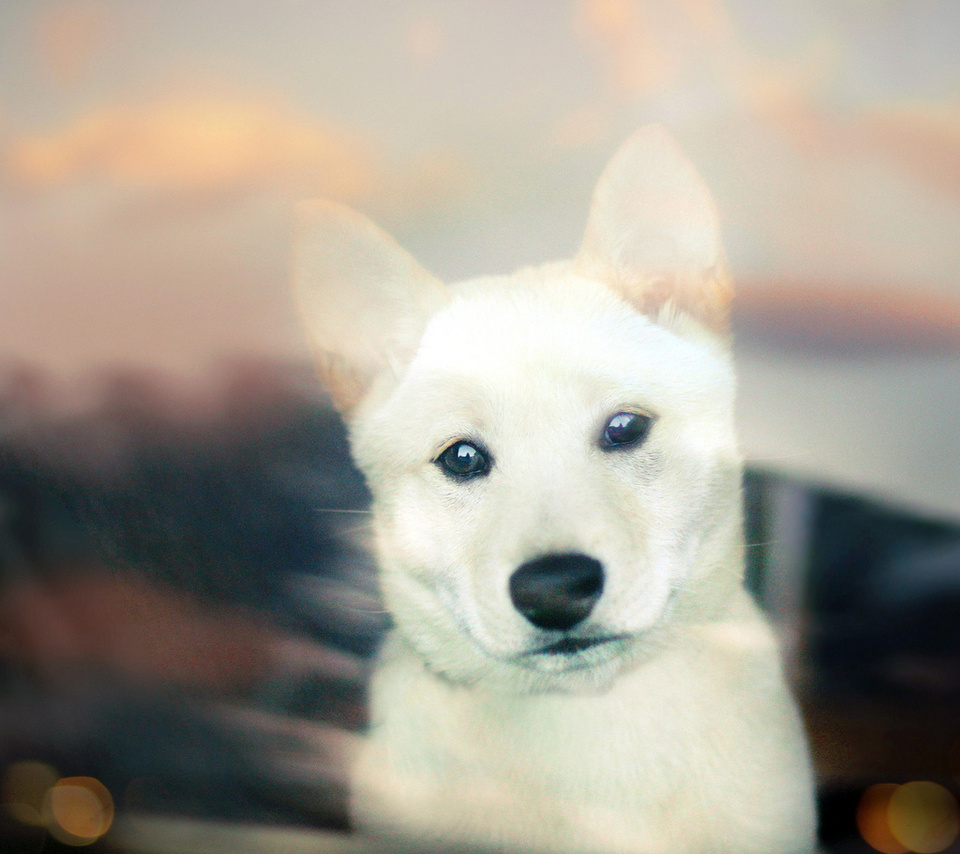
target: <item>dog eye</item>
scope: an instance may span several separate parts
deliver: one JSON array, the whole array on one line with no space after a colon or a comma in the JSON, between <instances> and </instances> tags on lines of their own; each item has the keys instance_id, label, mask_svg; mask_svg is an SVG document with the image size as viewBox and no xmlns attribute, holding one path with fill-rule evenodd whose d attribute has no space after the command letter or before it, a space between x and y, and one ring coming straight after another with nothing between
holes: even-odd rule
<instances>
[{"instance_id":1,"label":"dog eye","mask_svg":"<svg viewBox=\"0 0 960 854\"><path fill-rule=\"evenodd\" d=\"M436 461L446 473L458 479L466 479L487 474L490 468L490 460L487 454L475 445L464 440L455 443L442 452Z\"/></svg>"},{"instance_id":2,"label":"dog eye","mask_svg":"<svg viewBox=\"0 0 960 854\"><path fill-rule=\"evenodd\" d=\"M613 416L606 424L601 439L601 447L606 448L613 448L638 444L642 442L649 433L653 420L650 416L629 412L620 412Z\"/></svg>"}]
</instances>

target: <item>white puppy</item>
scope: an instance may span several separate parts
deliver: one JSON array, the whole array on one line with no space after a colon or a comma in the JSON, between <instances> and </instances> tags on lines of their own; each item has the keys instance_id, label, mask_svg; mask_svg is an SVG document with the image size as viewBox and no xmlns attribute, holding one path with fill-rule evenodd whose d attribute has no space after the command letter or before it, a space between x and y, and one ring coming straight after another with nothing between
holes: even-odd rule
<instances>
[{"instance_id":1,"label":"white puppy","mask_svg":"<svg viewBox=\"0 0 960 854\"><path fill-rule=\"evenodd\" d=\"M361 831L513 851L779 853L812 851L815 825L810 764L800 721L784 683L773 637L743 587L741 468L733 426L734 379L726 327L730 291L712 198L692 167L661 128L642 129L618 152L598 182L582 247L574 260L444 287L370 221L331 202L306 202L300 209L294 257L295 287L325 383L348 422L353 453L370 486L383 593L395 625L381 654L372 689L372 726L354 774L353 813Z\"/></svg>"}]
</instances>

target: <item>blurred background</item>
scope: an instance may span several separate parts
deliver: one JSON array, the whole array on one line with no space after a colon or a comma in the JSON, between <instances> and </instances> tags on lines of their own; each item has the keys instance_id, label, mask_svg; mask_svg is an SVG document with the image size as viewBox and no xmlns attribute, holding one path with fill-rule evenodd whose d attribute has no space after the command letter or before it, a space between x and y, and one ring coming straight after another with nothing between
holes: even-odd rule
<instances>
[{"instance_id":1,"label":"blurred background","mask_svg":"<svg viewBox=\"0 0 960 854\"><path fill-rule=\"evenodd\" d=\"M789 669L807 715L819 775L824 843L829 852L957 850L960 743L960 46L960 5L950 0L626 0L409 2L17 0L0 4L0 776L0 848L15 851L150 849L150 834L120 833L129 814L288 828L290 833L344 829L342 763L363 720L365 670L383 623L365 550L365 487L347 462L343 434L315 382L286 286L290 206L313 195L339 199L377 220L434 273L451 280L571 255L577 249L593 184L609 156L635 127L654 120L668 125L715 192L738 290L735 318L741 439L748 462L749 582L783 634Z\"/></svg>"}]
</instances>

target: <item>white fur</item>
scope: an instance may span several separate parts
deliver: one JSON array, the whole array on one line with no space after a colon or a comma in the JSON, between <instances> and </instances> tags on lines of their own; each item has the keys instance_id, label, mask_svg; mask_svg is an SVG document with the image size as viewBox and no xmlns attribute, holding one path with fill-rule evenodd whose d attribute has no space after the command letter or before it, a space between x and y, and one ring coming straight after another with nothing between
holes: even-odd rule
<instances>
[{"instance_id":1,"label":"white fur","mask_svg":"<svg viewBox=\"0 0 960 854\"><path fill-rule=\"evenodd\" d=\"M373 681L371 730L354 775L353 814L361 831L517 851L612 852L810 852L814 827L810 765L800 723L784 683L772 634L742 588L743 558L739 459L733 425L734 376L725 336L717 327L727 295L712 203L693 170L659 129L645 129L627 143L600 180L582 253L572 261L463 283L444 290L372 224L329 204L313 203L302 213L294 276L327 382L347 416L354 456L371 485L382 590L395 622ZM575 654L538 653L558 632L535 628L510 602L509 577L524 562L548 553L588 554L604 566L603 596L572 636L618 638ZM449 477L435 461L457 439L481 443L494 459L489 475L464 481ZM608 418L626 409L655 417L650 435L640 446L609 451L598 442ZM353 341L349 331L356 325L377 340Z\"/></svg>"}]
</instances>

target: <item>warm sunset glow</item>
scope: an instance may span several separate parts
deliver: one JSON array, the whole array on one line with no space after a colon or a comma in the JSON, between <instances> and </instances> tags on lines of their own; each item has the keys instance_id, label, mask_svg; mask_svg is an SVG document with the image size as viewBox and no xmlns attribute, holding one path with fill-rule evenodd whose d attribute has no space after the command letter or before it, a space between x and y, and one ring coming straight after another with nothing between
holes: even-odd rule
<instances>
[{"instance_id":1,"label":"warm sunset glow","mask_svg":"<svg viewBox=\"0 0 960 854\"><path fill-rule=\"evenodd\" d=\"M602 60L609 70L610 79L620 91L633 95L648 92L666 83L676 66L675 58L656 37L656 31L647 23L645 7L631 0L583 0L578 7L578 27L585 35L588 42L597 48Z\"/></svg>"},{"instance_id":2,"label":"warm sunset glow","mask_svg":"<svg viewBox=\"0 0 960 854\"><path fill-rule=\"evenodd\" d=\"M70 3L59 3L47 8L38 16L36 24L36 42L39 58L44 69L53 81L67 87L76 85L90 66L97 53L101 50L111 34L112 24L106 5L98 0L76 0Z\"/></svg>"},{"instance_id":3,"label":"warm sunset glow","mask_svg":"<svg viewBox=\"0 0 960 854\"><path fill-rule=\"evenodd\" d=\"M370 185L373 166L361 148L339 133L313 121L297 119L277 104L266 101L175 97L153 103L110 107L90 112L59 131L49 135L23 137L12 142L4 166L12 181L26 188L43 189L90 178L105 178L122 187L168 193L221 190L280 180L286 175L300 175L313 190L338 198L355 198Z\"/></svg>"}]
</instances>

